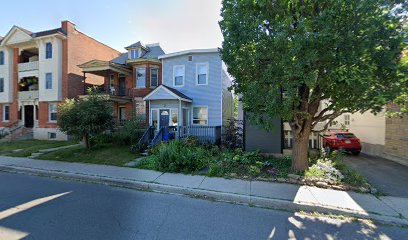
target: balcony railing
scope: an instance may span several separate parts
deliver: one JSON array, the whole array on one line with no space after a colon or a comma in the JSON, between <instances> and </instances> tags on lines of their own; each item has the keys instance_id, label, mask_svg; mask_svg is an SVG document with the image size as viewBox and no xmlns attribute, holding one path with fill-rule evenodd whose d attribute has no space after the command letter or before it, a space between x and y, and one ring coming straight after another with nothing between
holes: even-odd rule
<instances>
[{"instance_id":1,"label":"balcony railing","mask_svg":"<svg viewBox=\"0 0 408 240\"><path fill-rule=\"evenodd\" d=\"M132 95L132 89L123 87L121 86L114 85L114 86L107 87L109 88L107 90L105 86L100 86L96 87L96 91L101 94L107 94L111 96L127 97L131 97Z\"/></svg>"},{"instance_id":2,"label":"balcony railing","mask_svg":"<svg viewBox=\"0 0 408 240\"><path fill-rule=\"evenodd\" d=\"M18 66L18 71L21 72L27 71L38 70L39 68L39 62L37 61L32 61L34 62L19 63Z\"/></svg>"},{"instance_id":3,"label":"balcony railing","mask_svg":"<svg viewBox=\"0 0 408 240\"><path fill-rule=\"evenodd\" d=\"M39 97L39 91L22 91L18 92L18 99L21 100L29 100L38 99Z\"/></svg>"}]
</instances>

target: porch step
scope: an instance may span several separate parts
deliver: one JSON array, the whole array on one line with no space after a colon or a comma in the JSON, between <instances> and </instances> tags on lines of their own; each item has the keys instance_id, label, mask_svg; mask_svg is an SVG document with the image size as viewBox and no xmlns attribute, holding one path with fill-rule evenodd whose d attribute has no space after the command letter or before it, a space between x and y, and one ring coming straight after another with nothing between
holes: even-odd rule
<instances>
[{"instance_id":1,"label":"porch step","mask_svg":"<svg viewBox=\"0 0 408 240\"><path fill-rule=\"evenodd\" d=\"M32 128L28 128L22 127L13 131L0 140L0 142L14 141L17 140L28 140L33 139L33 130Z\"/></svg>"}]
</instances>

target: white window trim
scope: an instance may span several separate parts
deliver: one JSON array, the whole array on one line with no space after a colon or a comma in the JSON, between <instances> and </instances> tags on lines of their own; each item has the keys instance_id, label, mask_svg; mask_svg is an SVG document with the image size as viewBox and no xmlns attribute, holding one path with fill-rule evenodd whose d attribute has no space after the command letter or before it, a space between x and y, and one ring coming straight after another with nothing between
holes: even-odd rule
<instances>
[{"instance_id":1,"label":"white window trim","mask_svg":"<svg viewBox=\"0 0 408 240\"><path fill-rule=\"evenodd\" d=\"M48 122L51 123L55 123L58 121L56 120L51 120L51 110L50 106L53 104L56 105L57 109L58 109L58 104L56 103L49 103L48 106ZM58 110L56 111L58 112Z\"/></svg>"},{"instance_id":2,"label":"white window trim","mask_svg":"<svg viewBox=\"0 0 408 240\"><path fill-rule=\"evenodd\" d=\"M186 74L185 73L185 65L174 65L173 68L173 86L176 87L184 87L185 83ZM176 85L175 82L175 69L178 67L182 67L183 69L183 81L182 85Z\"/></svg>"},{"instance_id":3,"label":"white window trim","mask_svg":"<svg viewBox=\"0 0 408 240\"><path fill-rule=\"evenodd\" d=\"M209 120L209 110L208 105L193 105L191 108L191 125L200 126L208 126ZM207 108L207 123L205 124L195 124L194 121L194 108L197 108L195 107L206 108Z\"/></svg>"},{"instance_id":4,"label":"white window trim","mask_svg":"<svg viewBox=\"0 0 408 240\"><path fill-rule=\"evenodd\" d=\"M157 66L150 66L149 71L149 81L150 79L149 84L150 86L148 87L154 88L159 86L159 67ZM157 84L156 86L152 86L152 72L151 70L153 69L157 69Z\"/></svg>"},{"instance_id":5,"label":"white window trim","mask_svg":"<svg viewBox=\"0 0 408 240\"><path fill-rule=\"evenodd\" d=\"M5 81L3 77L0 77L0 80L2 80L3 87L3 91L0 92L1 93L2 93L6 92Z\"/></svg>"},{"instance_id":6,"label":"white window trim","mask_svg":"<svg viewBox=\"0 0 408 240\"><path fill-rule=\"evenodd\" d=\"M183 110L187 110L187 126L190 126L191 124L191 120L190 122L191 118L190 117L191 113L191 109L188 107L182 107L181 114L181 118L185 119L184 118L183 114Z\"/></svg>"},{"instance_id":7,"label":"white window trim","mask_svg":"<svg viewBox=\"0 0 408 240\"><path fill-rule=\"evenodd\" d=\"M45 75L45 84L44 89L47 90L53 90L53 84L54 86L53 81L53 73L51 72L46 72ZM47 75L50 74L51 78L51 88L47 88Z\"/></svg>"},{"instance_id":8,"label":"white window trim","mask_svg":"<svg viewBox=\"0 0 408 240\"><path fill-rule=\"evenodd\" d=\"M44 45L45 51L44 60L49 61L47 60L52 60L54 56L53 57L54 53L54 48L53 44L54 45L52 41L47 41L49 42L45 42ZM51 57L49 58L47 58L47 44L50 43L51 45Z\"/></svg>"},{"instance_id":9,"label":"white window trim","mask_svg":"<svg viewBox=\"0 0 408 240\"><path fill-rule=\"evenodd\" d=\"M350 114L345 114L344 117L344 125L346 126L350 126L351 122L351 118Z\"/></svg>"},{"instance_id":10,"label":"white window trim","mask_svg":"<svg viewBox=\"0 0 408 240\"><path fill-rule=\"evenodd\" d=\"M201 63L196 63L196 85L199 86L203 86L208 85L209 73L209 63L207 62L203 62ZM198 69L199 65L205 65L206 67L207 72L206 73L206 83L204 84L199 84L198 79Z\"/></svg>"},{"instance_id":11,"label":"white window trim","mask_svg":"<svg viewBox=\"0 0 408 240\"><path fill-rule=\"evenodd\" d=\"M5 104L4 106L3 104L2 113L2 121L5 122L9 122L10 120L10 105L9 104ZM9 120L5 120L5 114L6 116L5 111L6 106L8 106L9 110Z\"/></svg>"},{"instance_id":12,"label":"white window trim","mask_svg":"<svg viewBox=\"0 0 408 240\"><path fill-rule=\"evenodd\" d=\"M146 85L147 81L147 67L145 66L142 67L141 65L140 67L136 67L135 70L135 88L138 89L143 89L148 87ZM144 69L145 71L145 86L143 87L138 86L137 82L138 84L137 73L138 69Z\"/></svg>"}]
</instances>

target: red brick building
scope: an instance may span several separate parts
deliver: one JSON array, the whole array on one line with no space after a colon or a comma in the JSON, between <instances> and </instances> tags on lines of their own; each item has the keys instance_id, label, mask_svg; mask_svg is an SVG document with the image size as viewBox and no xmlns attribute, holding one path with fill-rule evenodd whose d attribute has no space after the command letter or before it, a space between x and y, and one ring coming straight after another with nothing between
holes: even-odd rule
<instances>
[{"instance_id":1,"label":"red brick building","mask_svg":"<svg viewBox=\"0 0 408 240\"><path fill-rule=\"evenodd\" d=\"M34 139L67 139L66 135L58 131L56 121L57 104L68 98L76 97L84 93L84 81L82 70L78 65L94 59L106 61L120 57L121 53L77 30L74 24L64 20L59 28L37 32L33 32L14 25L4 37L0 37L0 129L16 132L19 131L32 132ZM87 78L88 83L98 84L104 82L104 77L93 75Z\"/></svg>"},{"instance_id":2,"label":"red brick building","mask_svg":"<svg viewBox=\"0 0 408 240\"><path fill-rule=\"evenodd\" d=\"M162 83L162 65L158 57L165 54L159 44L149 44L145 45L141 42L137 42L125 48L127 52L123 53L118 57L105 62L101 59L96 59L87 62L80 65L84 74L86 87L90 85L97 85L109 98L113 102L115 119L119 124L128 119L132 118L137 115L144 118L148 119L149 110L143 99L145 96ZM95 83L88 79L94 76L103 77L104 81L99 83Z\"/></svg>"}]
</instances>

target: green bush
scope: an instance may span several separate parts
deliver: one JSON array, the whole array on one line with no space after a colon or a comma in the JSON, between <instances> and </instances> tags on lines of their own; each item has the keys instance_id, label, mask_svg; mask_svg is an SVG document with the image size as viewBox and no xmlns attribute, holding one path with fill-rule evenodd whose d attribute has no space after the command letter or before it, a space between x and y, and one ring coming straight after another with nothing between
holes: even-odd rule
<instances>
[{"instance_id":1,"label":"green bush","mask_svg":"<svg viewBox=\"0 0 408 240\"><path fill-rule=\"evenodd\" d=\"M208 174L210 176L222 176L233 173L242 176L248 176L256 177L260 175L263 167L263 163L264 159L258 152L245 152L240 149L231 150L225 149L222 153L211 162L210 162Z\"/></svg>"},{"instance_id":2,"label":"green bush","mask_svg":"<svg viewBox=\"0 0 408 240\"><path fill-rule=\"evenodd\" d=\"M208 166L209 161L212 157L211 152L199 145L186 143L185 141L176 140L165 143L163 143L153 148L151 152L155 163L155 168L160 171L177 172L182 172L189 173L199 171Z\"/></svg>"}]
</instances>

